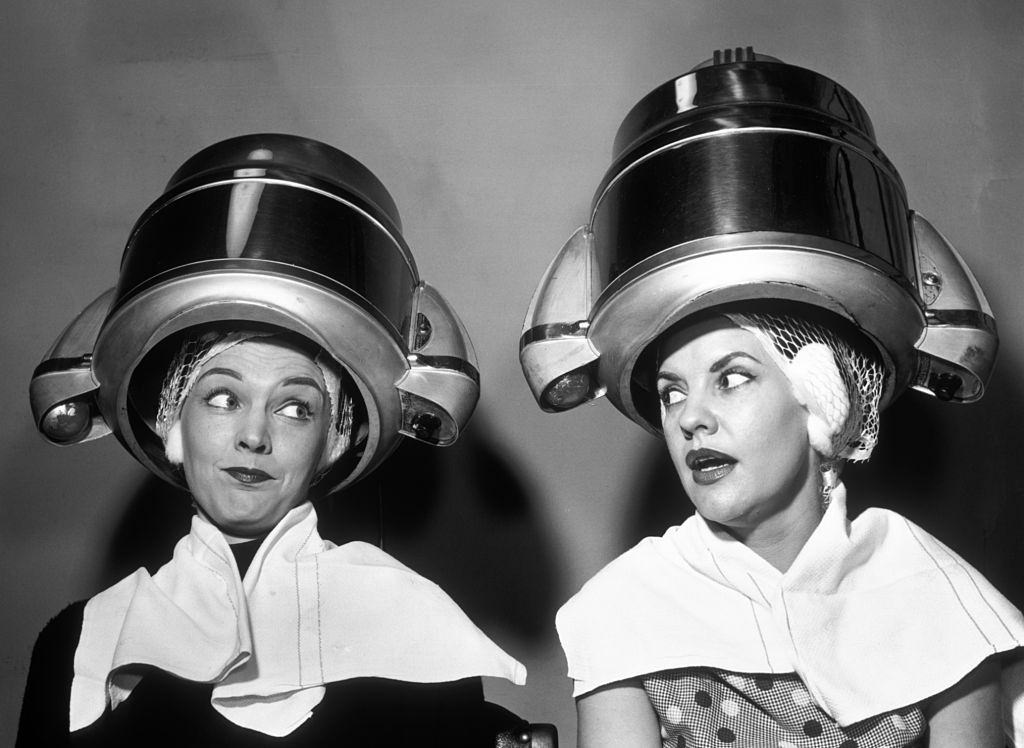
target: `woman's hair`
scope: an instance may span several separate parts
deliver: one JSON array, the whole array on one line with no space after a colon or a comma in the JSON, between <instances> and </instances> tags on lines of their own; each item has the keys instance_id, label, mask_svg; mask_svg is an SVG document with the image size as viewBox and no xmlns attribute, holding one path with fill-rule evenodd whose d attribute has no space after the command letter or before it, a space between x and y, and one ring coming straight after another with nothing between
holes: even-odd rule
<instances>
[{"instance_id":1,"label":"woman's hair","mask_svg":"<svg viewBox=\"0 0 1024 748\"><path fill-rule=\"evenodd\" d=\"M660 336L644 354L650 365L636 367L652 378L657 366L670 351L662 350L663 342L680 329L711 317L724 317L755 336L793 385L794 393L810 414L808 428L812 446L827 459L867 460L878 440L880 401L887 373L878 352L853 325L832 313L803 304L784 302L757 303L747 302L714 308L686 318ZM643 388L654 392L653 383L647 382Z\"/></svg>"},{"instance_id":2,"label":"woman's hair","mask_svg":"<svg viewBox=\"0 0 1024 748\"><path fill-rule=\"evenodd\" d=\"M221 326L190 330L185 334L165 373L159 394L159 402L155 419L155 430L163 442L167 458L173 464L180 464L182 460L180 428L175 428L180 419L182 408L204 365L214 357L234 346L255 339L280 342L304 353L320 370L323 376L330 407L324 469L334 463L351 445L354 431L355 405L352 386L343 367L318 346L302 336L274 328L227 329Z\"/></svg>"}]
</instances>

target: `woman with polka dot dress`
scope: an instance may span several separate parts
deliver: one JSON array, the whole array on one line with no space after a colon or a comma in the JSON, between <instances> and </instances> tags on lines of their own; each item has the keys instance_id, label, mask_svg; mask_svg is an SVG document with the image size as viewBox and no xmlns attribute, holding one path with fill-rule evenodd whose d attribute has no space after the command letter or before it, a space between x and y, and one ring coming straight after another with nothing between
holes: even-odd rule
<instances>
[{"instance_id":1,"label":"woman with polka dot dress","mask_svg":"<svg viewBox=\"0 0 1024 748\"><path fill-rule=\"evenodd\" d=\"M877 146L869 117L852 94L824 76L747 50L729 50L648 94L628 115L616 138L614 161L595 198L589 223L576 232L546 272L528 314L520 351L524 372L541 407L557 412L602 395L636 423L663 437L695 514L659 537L647 538L599 571L558 613L557 623L578 705L580 746L803 748L1024 747L1024 617L982 575L930 534L895 512L870 508L851 522L840 475L845 462L867 460L878 438L879 412L908 387L960 403L981 398L998 344L990 308L966 264L925 218L909 210L900 176Z\"/></svg>"}]
</instances>

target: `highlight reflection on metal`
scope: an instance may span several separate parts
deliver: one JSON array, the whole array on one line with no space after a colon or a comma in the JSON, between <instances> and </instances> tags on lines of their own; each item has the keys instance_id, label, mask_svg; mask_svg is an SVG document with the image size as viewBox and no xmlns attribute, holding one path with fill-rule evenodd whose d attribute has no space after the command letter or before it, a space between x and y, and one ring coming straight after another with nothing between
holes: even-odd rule
<instances>
[{"instance_id":1,"label":"highlight reflection on metal","mask_svg":"<svg viewBox=\"0 0 1024 748\"><path fill-rule=\"evenodd\" d=\"M151 428L160 378L177 332L206 323L269 324L296 332L316 342L345 365L363 400L366 435L360 448L325 478L336 489L367 473L395 448L402 434L436 445L452 444L473 411L480 390L475 355L464 326L438 291L420 280L413 258L402 236L398 211L383 185L359 161L323 143L288 135L249 135L218 143L193 156L174 174L164 194L151 205L135 225L123 255L117 286L100 297L72 323L34 372L30 395L38 427L52 442L75 443L113 431L134 456L162 477L180 484L180 475L166 463L161 443Z\"/></svg>"},{"instance_id":2,"label":"highlight reflection on metal","mask_svg":"<svg viewBox=\"0 0 1024 748\"><path fill-rule=\"evenodd\" d=\"M887 403L909 385L957 402L979 399L994 362L997 340L990 308L965 263L929 223L908 208L905 188L896 169L877 145L869 116L854 96L829 78L744 49L732 50L653 90L631 109L616 135L612 164L595 194L589 222L574 233L544 275L529 309L520 343L520 359L532 391L544 410L563 410L605 393L629 417L655 432L660 428L645 376L636 366L645 348L672 324L695 312L727 302L774 298L815 305L845 317L866 332L892 372L882 402Z\"/></svg>"}]
</instances>

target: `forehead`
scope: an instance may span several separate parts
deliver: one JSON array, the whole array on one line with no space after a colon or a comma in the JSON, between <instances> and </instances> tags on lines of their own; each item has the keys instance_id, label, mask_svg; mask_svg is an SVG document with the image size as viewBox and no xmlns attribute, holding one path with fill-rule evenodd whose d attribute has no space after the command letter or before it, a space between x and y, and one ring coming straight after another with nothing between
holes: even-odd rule
<instances>
[{"instance_id":1,"label":"forehead","mask_svg":"<svg viewBox=\"0 0 1024 748\"><path fill-rule=\"evenodd\" d=\"M285 341L273 338L243 341L212 357L203 364L200 375L214 368L228 369L240 375L243 380L275 382L292 377L311 377L323 386L323 376L319 367L307 353Z\"/></svg>"},{"instance_id":2,"label":"forehead","mask_svg":"<svg viewBox=\"0 0 1024 748\"><path fill-rule=\"evenodd\" d=\"M756 337L750 332L736 325L725 316L715 316L683 327L668 334L659 344L658 359L660 371L695 370L704 370L728 354L741 353L751 356L767 365L773 365L771 358Z\"/></svg>"}]
</instances>

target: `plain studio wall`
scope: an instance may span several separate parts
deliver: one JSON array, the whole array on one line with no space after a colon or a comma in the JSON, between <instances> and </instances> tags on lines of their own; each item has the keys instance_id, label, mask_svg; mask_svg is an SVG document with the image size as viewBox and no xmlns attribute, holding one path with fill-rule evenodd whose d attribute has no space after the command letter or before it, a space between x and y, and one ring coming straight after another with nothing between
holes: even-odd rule
<instances>
[{"instance_id":1,"label":"plain studio wall","mask_svg":"<svg viewBox=\"0 0 1024 748\"><path fill-rule=\"evenodd\" d=\"M0 491L0 744L12 743L32 642L45 622L69 602L90 596L139 565L159 566L188 525L188 499L153 480L112 438L64 450L45 444L34 430L26 393L32 370L71 317L115 281L120 253L132 224L180 163L203 146L232 135L260 131L290 132L324 140L356 156L380 177L395 197L422 276L445 292L468 326L479 357L484 395L465 439L447 451L405 446L371 479L322 509L334 535L376 539L377 501L382 501L387 550L443 586L531 672L527 688L488 682L489 696L532 720L557 722L565 746L575 743L574 707L553 625L554 609L601 566L641 537L680 521L692 511L659 444L602 402L556 417L537 410L518 369L517 340L529 298L548 261L585 216L620 120L639 97L724 47L747 46L832 76L859 97L874 121L880 143L905 179L912 207L929 217L964 254L989 296L1003 336L1000 360L988 394L978 406L955 407L907 394L883 418L880 446L872 463L846 473L855 509L874 504L899 508L961 552L1018 603L1024 602L1020 458L1024 417L1024 268L1019 249L1024 226L1022 7L1016 0L702 2L404 2L95 0L71 3L14 0L0 10L2 134L0 383L8 414L0 437L3 487Z\"/></svg>"}]
</instances>

